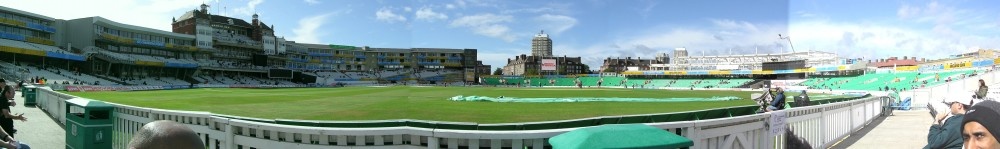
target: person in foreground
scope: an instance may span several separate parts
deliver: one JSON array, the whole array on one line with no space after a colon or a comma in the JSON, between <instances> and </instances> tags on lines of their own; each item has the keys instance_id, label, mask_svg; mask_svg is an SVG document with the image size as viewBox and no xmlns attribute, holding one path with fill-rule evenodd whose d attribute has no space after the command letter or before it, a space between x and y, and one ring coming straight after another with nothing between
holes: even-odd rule
<instances>
[{"instance_id":1,"label":"person in foreground","mask_svg":"<svg viewBox=\"0 0 1000 149\"><path fill-rule=\"evenodd\" d=\"M205 146L194 131L182 124L167 120L162 120L149 123L143 126L134 136L128 145L130 149L205 149Z\"/></svg>"},{"instance_id":2,"label":"person in foreground","mask_svg":"<svg viewBox=\"0 0 1000 149\"><path fill-rule=\"evenodd\" d=\"M940 112L935 116L934 124L929 128L927 144L923 149L942 149L946 148L951 149L961 149L962 147L963 140L961 136L962 122L964 116L966 112L970 107L972 103L968 96L964 97L951 97L945 99L945 103L950 106L950 113ZM948 117L949 113L953 116Z\"/></svg>"},{"instance_id":3,"label":"person in foreground","mask_svg":"<svg viewBox=\"0 0 1000 149\"><path fill-rule=\"evenodd\" d=\"M996 136L996 134L1000 134L1000 102L994 101L984 101L977 104L971 108L965 116L962 122L962 135L964 139L964 147L971 149L1000 149L1000 141Z\"/></svg>"},{"instance_id":4,"label":"person in foreground","mask_svg":"<svg viewBox=\"0 0 1000 149\"><path fill-rule=\"evenodd\" d=\"M30 149L30 147L22 142L15 140L12 135L8 134L4 129L0 129L0 147L8 149Z\"/></svg>"}]
</instances>

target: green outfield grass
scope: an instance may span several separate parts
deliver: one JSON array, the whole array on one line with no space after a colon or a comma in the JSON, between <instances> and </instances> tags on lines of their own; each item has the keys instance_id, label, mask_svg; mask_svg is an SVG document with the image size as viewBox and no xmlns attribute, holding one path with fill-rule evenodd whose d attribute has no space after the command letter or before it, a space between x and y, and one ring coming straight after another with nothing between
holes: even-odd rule
<instances>
[{"instance_id":1,"label":"green outfield grass","mask_svg":"<svg viewBox=\"0 0 1000 149\"><path fill-rule=\"evenodd\" d=\"M650 98L734 96L746 99L754 92L724 91L690 91L614 89L539 88L431 87L347 87L341 88L256 89L233 89L223 88L147 91L119 92L71 92L70 94L82 97L116 103L136 106L176 110L205 111L220 114L270 119L349 120L419 119L423 120L488 123L529 122L559 120L607 116L675 112L748 105L755 104L750 100L695 102L601 102L551 103L521 103L467 102L451 101L446 99L458 95L525 97L645 97Z\"/></svg>"}]
</instances>

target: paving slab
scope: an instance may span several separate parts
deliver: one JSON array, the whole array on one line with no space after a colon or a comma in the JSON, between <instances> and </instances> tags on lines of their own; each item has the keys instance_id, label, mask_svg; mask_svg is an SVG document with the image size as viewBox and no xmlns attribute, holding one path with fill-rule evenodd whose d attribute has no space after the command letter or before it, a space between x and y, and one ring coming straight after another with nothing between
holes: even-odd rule
<instances>
[{"instance_id":1,"label":"paving slab","mask_svg":"<svg viewBox=\"0 0 1000 149\"><path fill-rule=\"evenodd\" d=\"M54 149L65 148L65 129L57 122L50 117L47 113L40 109L33 106L24 106L24 97L21 97L21 93L17 91L15 99L17 105L11 108L12 114L24 113L24 115L27 119L27 121L23 121L14 120L14 126L18 131L15 135L15 139L29 145L31 148L44 149Z\"/></svg>"},{"instance_id":2,"label":"paving slab","mask_svg":"<svg viewBox=\"0 0 1000 149\"><path fill-rule=\"evenodd\" d=\"M864 128L852 134L831 148L836 149L906 149L923 148L927 143L927 136L929 127L934 123L927 110L915 110L913 111L894 111L893 115L878 118Z\"/></svg>"}]
</instances>

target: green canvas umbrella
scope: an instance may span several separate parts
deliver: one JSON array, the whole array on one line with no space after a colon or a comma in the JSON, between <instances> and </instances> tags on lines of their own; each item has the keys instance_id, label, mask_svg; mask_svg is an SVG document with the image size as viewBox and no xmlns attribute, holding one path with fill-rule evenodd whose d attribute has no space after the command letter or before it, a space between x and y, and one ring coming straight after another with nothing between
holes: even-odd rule
<instances>
[{"instance_id":1,"label":"green canvas umbrella","mask_svg":"<svg viewBox=\"0 0 1000 149\"><path fill-rule=\"evenodd\" d=\"M556 149L622 149L626 148L633 149L665 149L687 147L693 146L693 142L689 139L658 128L642 124L613 124L611 125L604 125L595 127L583 128L564 133L556 136L549 139L549 143Z\"/></svg>"}]
</instances>

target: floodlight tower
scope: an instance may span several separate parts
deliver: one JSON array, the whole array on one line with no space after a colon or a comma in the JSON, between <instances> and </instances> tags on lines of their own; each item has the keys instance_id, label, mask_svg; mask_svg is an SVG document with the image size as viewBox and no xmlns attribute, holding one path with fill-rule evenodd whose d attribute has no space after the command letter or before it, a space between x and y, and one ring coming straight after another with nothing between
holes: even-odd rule
<instances>
[{"instance_id":1,"label":"floodlight tower","mask_svg":"<svg viewBox=\"0 0 1000 149\"><path fill-rule=\"evenodd\" d=\"M794 53L795 51L794 46L793 46L789 36L783 36L780 34L778 34L779 38L780 39L788 41L789 45L793 52Z\"/></svg>"}]
</instances>

